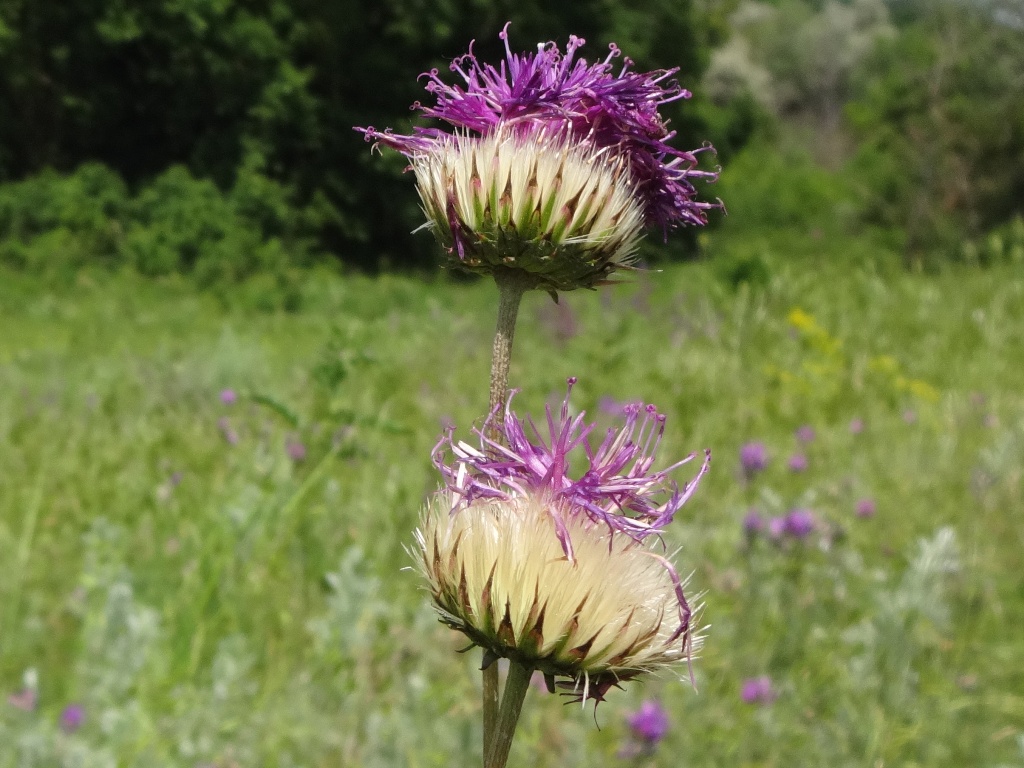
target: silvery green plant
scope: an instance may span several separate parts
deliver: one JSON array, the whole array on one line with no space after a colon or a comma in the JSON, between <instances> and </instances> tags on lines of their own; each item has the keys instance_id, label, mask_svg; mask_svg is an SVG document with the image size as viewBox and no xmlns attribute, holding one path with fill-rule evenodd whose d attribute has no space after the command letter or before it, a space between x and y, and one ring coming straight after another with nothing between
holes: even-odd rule
<instances>
[{"instance_id":1,"label":"silvery green plant","mask_svg":"<svg viewBox=\"0 0 1024 768\"><path fill-rule=\"evenodd\" d=\"M916 663L922 650L917 631L918 625L923 622L941 630L949 627L950 609L947 596L949 580L961 570L959 551L954 530L944 526L931 537L918 539L916 555L912 558L899 583L892 590L879 590L876 608L870 616L844 632L844 640L862 648L862 653L851 658L850 665L853 679L860 681L860 686L878 689L888 703L895 707L901 707L913 696L918 677Z\"/></svg>"},{"instance_id":2,"label":"silvery green plant","mask_svg":"<svg viewBox=\"0 0 1024 768\"><path fill-rule=\"evenodd\" d=\"M631 268L645 226L705 225L708 211L722 204L698 200L694 181L716 179L716 172L699 169L697 152L676 149L659 107L691 95L671 79L677 70L637 72L628 57L617 72L612 63L621 53L614 43L605 59L592 63L576 55L584 40L571 36L564 54L554 42L539 45L535 53L513 54L506 26L500 35L507 55L497 66L480 62L471 49L450 66L463 82L449 85L436 70L424 74L434 106L413 105L443 127L417 127L408 135L360 127L367 140L403 153L415 175L426 224L443 248L447 267L492 276L499 289L498 320L492 355L489 415L481 431L479 449L445 435L434 454L444 485L424 509L414 554L442 620L483 649L483 755L485 768L504 767L532 672L542 671L551 690L560 681L572 697L600 701L611 687L647 671L690 661L697 646L696 610L671 559L654 546L708 467L709 454L694 478L680 486L668 476L693 456L657 472L652 464L666 422L653 406L631 405L622 428L609 430L597 447L589 439L595 427L570 414L568 394L558 417L547 412L548 438L511 410L507 378L518 308L525 290L541 289L551 294L605 284L614 272ZM499 696L498 658L510 660L505 692ZM570 474L570 457L579 453L588 466L581 475Z\"/></svg>"}]
</instances>

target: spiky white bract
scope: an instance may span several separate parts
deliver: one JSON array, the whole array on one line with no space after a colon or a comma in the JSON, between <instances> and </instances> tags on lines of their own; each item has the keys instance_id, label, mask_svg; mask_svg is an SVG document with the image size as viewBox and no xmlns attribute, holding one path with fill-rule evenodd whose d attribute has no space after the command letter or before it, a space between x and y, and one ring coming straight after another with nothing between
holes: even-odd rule
<instances>
[{"instance_id":1,"label":"spiky white bract","mask_svg":"<svg viewBox=\"0 0 1024 768\"><path fill-rule=\"evenodd\" d=\"M643 231L644 212L624 157L591 144L575 142L563 131L541 130L529 134L503 128L479 138L462 132L438 140L428 150L411 155L411 163L428 225L443 246L452 267L488 274L496 268L514 268L529 274L534 287L552 291L594 286L604 281L611 272L630 265Z\"/></svg>"},{"instance_id":2,"label":"spiky white bract","mask_svg":"<svg viewBox=\"0 0 1024 768\"><path fill-rule=\"evenodd\" d=\"M659 111L662 106L691 96L672 78L678 69L637 72L627 57L617 72L613 62L622 52L612 43L605 59L589 62L576 54L585 40L570 35L564 53L554 41L539 45L534 53L515 54L509 46L508 24L499 35L505 46L505 59L496 66L477 60L472 48L451 63L456 83L446 83L435 69L423 74L428 92L437 100L433 106L415 103L413 109L443 124L439 126L415 126L408 135L367 127L356 128L371 142L397 150L413 161L425 157L441 162L454 146L492 137L516 136L519 142L502 147L537 145L537 151L587 145L581 156L595 158L594 165L614 168L597 185L615 176L640 210L643 224L661 228L664 234L677 225L705 225L709 209L722 209L722 203L698 200L694 182L716 180L718 171L699 168L698 154L712 147L685 152L670 145L675 136ZM454 204L463 204L465 214L472 210L470 203L484 199L469 185L461 193L448 189L445 196L430 195L442 203L427 215L446 252L449 266L476 272L489 272L496 260L503 266L549 277L546 281L534 279L534 287L563 290L596 285L621 262L606 256L617 248L571 251L560 237L531 244L518 228L513 235L503 224L498 232L472 229L467 223L481 217L458 217ZM549 197L531 207L529 192L520 187L523 207L507 204L528 217L536 207L557 219L567 220ZM577 280L572 279L572 268L588 253L598 261ZM630 227L617 237L627 244L633 237ZM593 226L586 237L601 236L602 226ZM531 178L524 169L509 184ZM561 165L557 152L547 164L552 168ZM605 215L613 219L620 209L614 205ZM528 230L538 234L548 229L529 225ZM499 197L512 186L496 187ZM501 219L496 205L490 214ZM534 260L538 269L525 269Z\"/></svg>"},{"instance_id":3,"label":"spiky white bract","mask_svg":"<svg viewBox=\"0 0 1024 768\"><path fill-rule=\"evenodd\" d=\"M685 662L701 644L693 629L693 615L674 569L656 549L656 539L639 540L578 515L563 515L575 546L574 559L568 559L556 534L549 501L542 495L529 494L509 500L479 499L456 511L451 492L441 491L426 506L416 537L419 547L417 555L442 620L497 657L505 657L546 674L550 686L558 676L569 678L561 684L579 697L600 700L609 687L640 674Z\"/></svg>"}]
</instances>

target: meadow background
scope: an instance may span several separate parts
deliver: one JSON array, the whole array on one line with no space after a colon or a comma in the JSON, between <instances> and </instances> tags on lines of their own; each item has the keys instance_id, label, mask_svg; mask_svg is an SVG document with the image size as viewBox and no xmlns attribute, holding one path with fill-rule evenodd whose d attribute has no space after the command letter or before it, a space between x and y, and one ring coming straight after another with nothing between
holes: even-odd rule
<instances>
[{"instance_id":1,"label":"meadow background","mask_svg":"<svg viewBox=\"0 0 1024 768\"><path fill-rule=\"evenodd\" d=\"M486 52L509 17L514 49L580 33L592 59L613 39L644 68L678 65L695 98L671 112L683 146L718 145L723 178L705 194L723 198L730 214L703 230L647 238L646 269L597 291L525 298L510 375L521 414L561 400L567 376L579 376L572 404L609 426L624 401L651 401L669 416L661 461L710 447L713 468L665 536L695 591L704 592L707 645L694 666L698 692L669 674L613 691L595 713L531 690L510 764L545 766L1024 766L1024 67L1024 6L1017 0L850 0L580 2L559 10L528 2L303 3L298 0L0 3L0 767L469 766L479 761L479 657L436 621L406 554L423 500L437 485L428 453L449 422L465 437L484 412L495 288L436 271L432 242L409 234L418 223L415 194L396 157L371 155L351 125L404 126L420 72L464 51L470 37ZM651 754L630 757L628 716L651 699L670 712L670 732ZM770 519L810 509L815 525L808 536L772 535ZM768 455L764 470L743 472L740 450L757 441Z\"/></svg>"}]
</instances>

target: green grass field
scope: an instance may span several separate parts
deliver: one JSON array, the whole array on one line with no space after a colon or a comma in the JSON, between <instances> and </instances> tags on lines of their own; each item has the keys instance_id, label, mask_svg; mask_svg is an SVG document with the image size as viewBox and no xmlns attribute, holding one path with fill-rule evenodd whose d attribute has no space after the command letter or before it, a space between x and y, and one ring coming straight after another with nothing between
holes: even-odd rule
<instances>
[{"instance_id":1,"label":"green grass field","mask_svg":"<svg viewBox=\"0 0 1024 768\"><path fill-rule=\"evenodd\" d=\"M428 455L447 420L464 436L485 411L494 286L324 274L309 276L300 312L277 315L230 307L181 283L101 276L47 289L10 272L0 278L0 767L470 766L479 763L479 656L435 619L407 554L421 504L438 482ZM592 293L526 296L510 375L521 414L561 400L567 376L579 376L572 402L608 424L608 402L644 399L669 414L662 464L705 446L713 450L713 469L665 537L694 590L704 592L707 645L694 667L698 691L670 675L627 685L592 712L531 690L510 766L1024 766L1024 276L1010 267L915 276L897 270L772 259L763 285L733 289L707 264L677 266ZM652 697L672 713L672 730L653 755L628 761L616 755L629 736L624 716ZM814 510L816 529L805 541L746 539L741 523L752 507L771 518L796 506ZM757 439L772 457L767 469L747 482L740 473L738 449ZM744 679L769 676L777 697L768 704L746 704L739 695ZM81 727L58 724L69 703L84 708ZM798 449L806 453L807 470L793 472L786 463ZM854 514L861 498L876 502L873 518ZM813 426L815 439L801 448L794 430Z\"/></svg>"}]
</instances>

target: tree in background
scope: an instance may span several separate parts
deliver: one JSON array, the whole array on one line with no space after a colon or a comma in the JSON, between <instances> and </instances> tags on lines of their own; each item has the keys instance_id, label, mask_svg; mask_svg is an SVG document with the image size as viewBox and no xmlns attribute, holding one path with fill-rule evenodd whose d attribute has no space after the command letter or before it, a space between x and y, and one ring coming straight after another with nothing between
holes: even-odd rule
<instances>
[{"instance_id":1,"label":"tree in background","mask_svg":"<svg viewBox=\"0 0 1024 768\"><path fill-rule=\"evenodd\" d=\"M909 263L920 264L937 251L948 252L965 237L974 236L1024 212L1024 5L1018 0L962 2L954 0L898 0L900 34L879 49L859 77L856 99L847 108L860 144L851 169L860 186L862 203L868 220L893 232Z\"/></svg>"},{"instance_id":2,"label":"tree in background","mask_svg":"<svg viewBox=\"0 0 1024 768\"><path fill-rule=\"evenodd\" d=\"M843 109L850 95L853 78L879 40L891 37L894 33L883 0L851 0L845 3L834 0L819 4L796 0L773 3L744 0L730 17L731 39L713 53L705 78L705 85L711 97L720 104L749 96L778 119L812 128L808 135L816 143L811 148L814 155L834 166L841 162L845 144L842 121Z\"/></svg>"},{"instance_id":3,"label":"tree in background","mask_svg":"<svg viewBox=\"0 0 1024 768\"><path fill-rule=\"evenodd\" d=\"M418 201L401 177L402 161L372 162L353 126L391 121L395 104L411 104L422 95L415 76L433 66L443 71L471 37L478 39L478 51L488 56L499 29L511 18L513 43L522 49L573 33L589 40L583 55L602 59L610 40L629 47L642 68L681 67L680 82L694 86L707 58L708 32L688 0L651 0L630 4L599 0L554 4L528 0L338 0L328 3L311 0L76 0L58 3L0 0L0 181L19 180L50 167L67 173L87 161L101 161L122 175L132 189L139 189L173 164L184 164L193 176L212 180L223 190L230 190L244 177L250 189L258 176L274 200L286 199L297 215L283 228L311 236L348 263L366 267L435 263L431 248L409 234L419 220ZM668 114L683 137L706 136L700 111L674 105Z\"/></svg>"}]
</instances>

